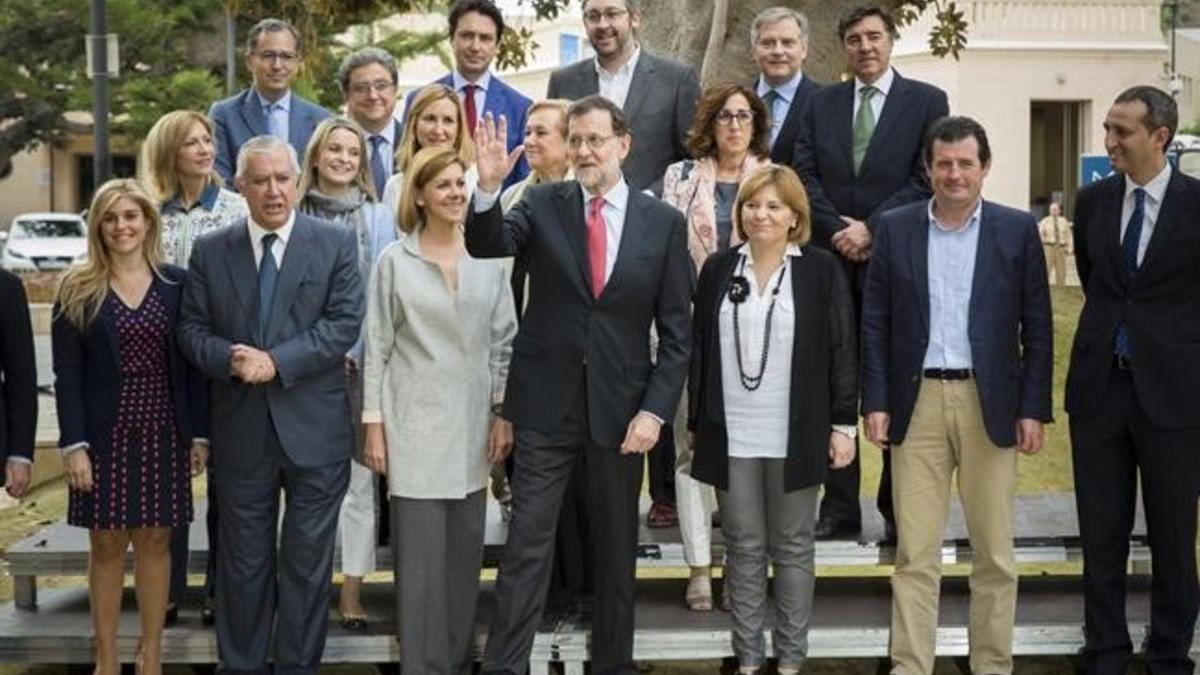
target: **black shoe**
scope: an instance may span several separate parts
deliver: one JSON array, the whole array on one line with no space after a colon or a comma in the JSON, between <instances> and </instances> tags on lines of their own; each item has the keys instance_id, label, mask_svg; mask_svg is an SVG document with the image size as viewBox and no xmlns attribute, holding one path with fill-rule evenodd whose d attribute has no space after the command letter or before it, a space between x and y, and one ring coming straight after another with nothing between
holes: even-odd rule
<instances>
[{"instance_id":1,"label":"black shoe","mask_svg":"<svg viewBox=\"0 0 1200 675\"><path fill-rule=\"evenodd\" d=\"M164 618L164 628L168 628L174 626L178 621L178 605L173 603L167 606Z\"/></svg>"},{"instance_id":2,"label":"black shoe","mask_svg":"<svg viewBox=\"0 0 1200 675\"><path fill-rule=\"evenodd\" d=\"M887 545L894 546L898 543L895 523L890 521L885 521L884 526L884 534L879 543Z\"/></svg>"},{"instance_id":3,"label":"black shoe","mask_svg":"<svg viewBox=\"0 0 1200 675\"><path fill-rule=\"evenodd\" d=\"M856 539L861 533L861 523L838 522L831 519L820 519L817 523L814 529L814 538L818 541L838 540L847 539Z\"/></svg>"},{"instance_id":4,"label":"black shoe","mask_svg":"<svg viewBox=\"0 0 1200 675\"><path fill-rule=\"evenodd\" d=\"M211 599L206 599L201 609L201 618L203 626L213 626L215 623L215 611Z\"/></svg>"}]
</instances>

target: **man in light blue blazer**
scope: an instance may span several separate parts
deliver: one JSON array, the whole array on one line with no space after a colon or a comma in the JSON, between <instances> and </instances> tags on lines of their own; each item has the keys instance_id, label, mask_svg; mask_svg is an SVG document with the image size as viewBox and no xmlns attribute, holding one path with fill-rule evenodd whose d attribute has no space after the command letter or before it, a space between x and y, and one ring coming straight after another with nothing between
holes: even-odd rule
<instances>
[{"instance_id":1,"label":"man in light blue blazer","mask_svg":"<svg viewBox=\"0 0 1200 675\"><path fill-rule=\"evenodd\" d=\"M468 127L473 135L476 122L489 112L498 121L502 115L506 122L509 151L522 144L528 109L533 104L531 100L490 72L491 65L497 53L505 28L503 16L492 0L458 0L451 9L449 16L449 34L455 61L455 70L432 83L448 86L457 92L466 112ZM504 183L504 188L523 179L530 172L526 159L522 155ZM418 89L407 94L405 102L405 126L412 101Z\"/></svg>"},{"instance_id":2,"label":"man in light blue blazer","mask_svg":"<svg viewBox=\"0 0 1200 675\"><path fill-rule=\"evenodd\" d=\"M276 673L317 673L326 635L335 534L339 508L348 483L353 434L344 373L344 357L357 340L363 315L364 295L354 232L295 212L297 168L295 151L281 139L260 135L243 144L237 164L237 184L247 201L249 218L199 238L194 245L179 330L182 351L209 379L212 455L220 498L216 629L221 672L268 673L268 647L274 625L274 668ZM280 492L288 505L279 526Z\"/></svg>"},{"instance_id":3,"label":"man in light blue blazer","mask_svg":"<svg viewBox=\"0 0 1200 675\"><path fill-rule=\"evenodd\" d=\"M254 78L252 86L229 98L214 103L208 112L215 128L216 169L227 184L233 185L234 165L240 146L250 138L261 135L271 135L286 141L302 156L317 125L331 113L327 110L294 94L289 88L297 73L302 55L302 40L297 30L285 21L268 17L257 23L248 34L246 48L246 63Z\"/></svg>"}]
</instances>

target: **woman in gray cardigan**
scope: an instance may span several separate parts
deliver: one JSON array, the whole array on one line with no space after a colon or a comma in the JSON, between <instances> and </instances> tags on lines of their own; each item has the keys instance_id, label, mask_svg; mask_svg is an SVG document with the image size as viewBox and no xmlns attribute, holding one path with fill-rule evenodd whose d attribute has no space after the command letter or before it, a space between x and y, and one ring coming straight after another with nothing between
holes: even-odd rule
<instances>
[{"instance_id":1,"label":"woman in gray cardigan","mask_svg":"<svg viewBox=\"0 0 1200 675\"><path fill-rule=\"evenodd\" d=\"M483 550L486 485L491 465L504 459L512 448L512 425L495 415L502 400L516 322L508 275L503 261L473 259L466 254L461 226L468 203L464 177L467 167L451 148L429 148L418 152L408 172L398 214L404 237L386 249L378 261L369 292L365 334L363 422L366 426L365 464L388 477L392 521L402 673L453 674L471 673L473 628Z\"/></svg>"}]
</instances>

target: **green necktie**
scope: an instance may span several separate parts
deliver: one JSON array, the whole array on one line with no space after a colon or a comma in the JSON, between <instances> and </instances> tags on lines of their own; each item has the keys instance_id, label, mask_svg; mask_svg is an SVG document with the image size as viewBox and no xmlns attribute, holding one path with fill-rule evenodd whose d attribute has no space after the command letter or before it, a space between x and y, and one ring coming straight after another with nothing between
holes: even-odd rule
<instances>
[{"instance_id":1,"label":"green necktie","mask_svg":"<svg viewBox=\"0 0 1200 675\"><path fill-rule=\"evenodd\" d=\"M858 173L871 139L875 127L876 121L873 109L871 105L871 100L878 91L875 87L867 85L860 90L860 105L853 124L853 161L855 173Z\"/></svg>"}]
</instances>

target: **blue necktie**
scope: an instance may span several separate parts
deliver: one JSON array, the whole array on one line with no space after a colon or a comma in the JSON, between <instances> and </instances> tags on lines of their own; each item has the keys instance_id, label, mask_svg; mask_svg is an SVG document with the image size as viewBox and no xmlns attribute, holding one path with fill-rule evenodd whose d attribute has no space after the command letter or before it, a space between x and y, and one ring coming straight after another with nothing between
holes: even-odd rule
<instances>
[{"instance_id":1,"label":"blue necktie","mask_svg":"<svg viewBox=\"0 0 1200 675\"><path fill-rule=\"evenodd\" d=\"M375 188L377 201L382 199L385 186L390 173L385 167L383 155L381 150L386 141L384 137L380 135L373 135L369 138L371 145L372 155L370 163L370 167Z\"/></svg>"},{"instance_id":2,"label":"blue necktie","mask_svg":"<svg viewBox=\"0 0 1200 675\"><path fill-rule=\"evenodd\" d=\"M287 122L286 113L280 103L272 103L267 106L267 112L269 134L282 140L287 141Z\"/></svg>"},{"instance_id":3,"label":"blue necktie","mask_svg":"<svg viewBox=\"0 0 1200 675\"><path fill-rule=\"evenodd\" d=\"M261 240L263 252L259 270L259 311L260 333L265 345L267 330L269 324L272 302L278 277L278 267L272 251L273 244L278 237L275 233L271 233L263 236Z\"/></svg>"},{"instance_id":4,"label":"blue necktie","mask_svg":"<svg viewBox=\"0 0 1200 675\"><path fill-rule=\"evenodd\" d=\"M771 89L765 94L764 101L771 117L771 144L773 145L779 134L783 121L786 116L786 110L781 110L781 105L784 100L782 96L778 91Z\"/></svg>"},{"instance_id":5,"label":"blue necktie","mask_svg":"<svg viewBox=\"0 0 1200 675\"><path fill-rule=\"evenodd\" d=\"M1138 271L1138 252L1145 215L1145 190L1137 187L1134 191L1135 200L1133 209L1125 230L1121 245L1124 270L1128 284L1131 287ZM1114 335L1113 353L1124 358L1131 358L1131 349L1129 341L1123 322L1117 325Z\"/></svg>"}]
</instances>

